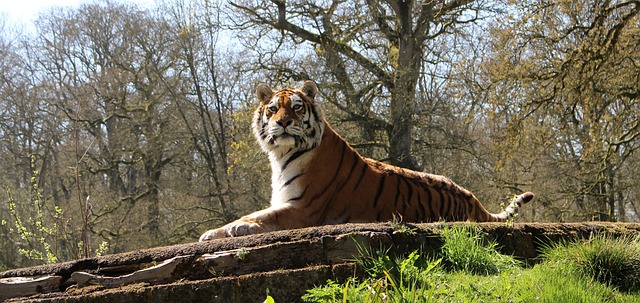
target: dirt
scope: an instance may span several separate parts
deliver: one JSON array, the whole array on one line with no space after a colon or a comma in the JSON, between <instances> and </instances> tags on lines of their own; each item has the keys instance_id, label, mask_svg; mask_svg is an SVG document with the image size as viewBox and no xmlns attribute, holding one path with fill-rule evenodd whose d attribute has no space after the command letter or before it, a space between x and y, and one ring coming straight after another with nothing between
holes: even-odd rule
<instances>
[{"instance_id":1,"label":"dirt","mask_svg":"<svg viewBox=\"0 0 640 303\"><path fill-rule=\"evenodd\" d=\"M323 283L328 279L341 280L361 274L351 260L358 255L358 246L391 247L393 252L400 253L420 248L426 251L438 249L441 243L438 233L443 224L428 224L402 225L381 223L377 224L350 224L281 231L257 235L161 247L49 265L10 270L0 273L0 278L57 275L64 278L60 288L51 292L9 299L4 302L107 302L111 303L140 301L153 302L263 302L267 291L279 302L297 302L305 290ZM535 262L540 249L543 245L563 240L572 240L578 238L587 238L593 234L606 233L616 236L640 234L640 224L591 222L564 224L523 223L507 225L503 223L495 224L488 223L476 224L498 243L502 253L513 255L527 262ZM176 267L170 281L135 283L111 288L99 285L78 286L71 277L72 273L80 271L110 277L124 276L177 256L190 256L187 262ZM215 254L216 258L209 260L201 256ZM468 223L454 223L448 225L463 225Z\"/></svg>"}]
</instances>

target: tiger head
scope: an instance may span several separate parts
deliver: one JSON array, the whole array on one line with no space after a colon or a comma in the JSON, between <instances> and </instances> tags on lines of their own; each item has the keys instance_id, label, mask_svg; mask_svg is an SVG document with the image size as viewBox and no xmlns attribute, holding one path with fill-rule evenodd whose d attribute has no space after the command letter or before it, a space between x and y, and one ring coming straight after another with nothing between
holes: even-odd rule
<instances>
[{"instance_id":1,"label":"tiger head","mask_svg":"<svg viewBox=\"0 0 640 303\"><path fill-rule=\"evenodd\" d=\"M267 84L259 84L256 89L256 95L260 105L254 114L253 125L254 134L262 147L267 152L276 152L281 156L293 151L309 150L319 145L324 131L324 118L321 110L317 105L314 99L318 91L316 84L311 81L306 81L302 86L296 89L286 88L274 92Z\"/></svg>"}]
</instances>

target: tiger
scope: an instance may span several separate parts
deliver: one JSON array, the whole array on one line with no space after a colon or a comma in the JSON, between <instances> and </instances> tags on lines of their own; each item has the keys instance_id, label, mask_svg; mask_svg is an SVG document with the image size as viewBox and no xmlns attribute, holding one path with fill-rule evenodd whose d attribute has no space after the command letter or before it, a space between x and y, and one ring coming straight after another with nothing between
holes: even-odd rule
<instances>
[{"instance_id":1,"label":"tiger","mask_svg":"<svg viewBox=\"0 0 640 303\"><path fill-rule=\"evenodd\" d=\"M315 98L318 93L318 86L312 81L306 81L298 88L285 88L274 92L266 83L259 84L255 90L259 104L254 113L252 124L254 136L270 160L272 193L269 207L242 217L219 228L208 230L200 236L200 241L268 232L272 231L333 224L383 222L400 219L404 222L420 223L446 221L502 222L515 216L522 205L532 200L535 195L529 191L515 197L503 212L496 214L488 212L473 194L444 176L414 171L363 157L331 128Z\"/></svg>"}]
</instances>

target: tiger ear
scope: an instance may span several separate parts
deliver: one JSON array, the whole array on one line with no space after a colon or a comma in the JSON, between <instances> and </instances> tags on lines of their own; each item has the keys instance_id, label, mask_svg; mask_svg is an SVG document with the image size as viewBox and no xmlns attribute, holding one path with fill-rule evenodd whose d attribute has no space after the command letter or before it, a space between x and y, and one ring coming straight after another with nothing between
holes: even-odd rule
<instances>
[{"instance_id":1,"label":"tiger ear","mask_svg":"<svg viewBox=\"0 0 640 303\"><path fill-rule=\"evenodd\" d=\"M273 92L271 88L266 84L264 83L260 83L256 88L256 95L259 102L263 104L267 104L271 99L273 96Z\"/></svg>"},{"instance_id":2,"label":"tiger ear","mask_svg":"<svg viewBox=\"0 0 640 303\"><path fill-rule=\"evenodd\" d=\"M304 82L304 84L298 89L307 96L313 99L317 94L318 90L316 83L310 80L308 80Z\"/></svg>"}]
</instances>

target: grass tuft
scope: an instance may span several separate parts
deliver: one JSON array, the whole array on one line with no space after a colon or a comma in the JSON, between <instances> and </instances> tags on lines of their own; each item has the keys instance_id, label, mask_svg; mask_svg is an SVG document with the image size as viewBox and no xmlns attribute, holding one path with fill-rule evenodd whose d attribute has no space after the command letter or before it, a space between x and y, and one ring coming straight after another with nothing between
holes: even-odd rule
<instances>
[{"instance_id":1,"label":"grass tuft","mask_svg":"<svg viewBox=\"0 0 640 303\"><path fill-rule=\"evenodd\" d=\"M518 266L519 262L512 257L500 254L496 250L497 246L496 242L486 241L482 232L478 227L460 227L452 228L444 226L442 233L444 243L440 253L445 268L450 271L464 271L472 274L487 275L492 275Z\"/></svg>"},{"instance_id":2,"label":"grass tuft","mask_svg":"<svg viewBox=\"0 0 640 303\"><path fill-rule=\"evenodd\" d=\"M604 284L615 287L621 291L627 292L640 291L640 236L615 238L609 235L596 235L587 240L581 242L567 243L562 243L554 245L545 249L543 253L543 258L549 262L562 265L577 271L581 274L587 277Z\"/></svg>"}]
</instances>

